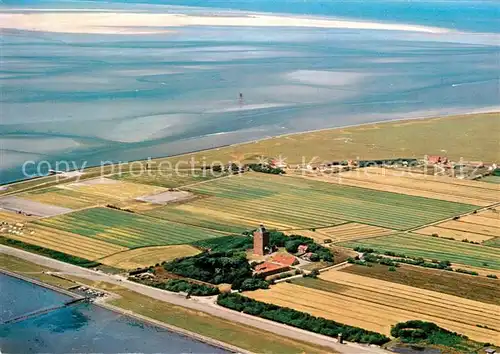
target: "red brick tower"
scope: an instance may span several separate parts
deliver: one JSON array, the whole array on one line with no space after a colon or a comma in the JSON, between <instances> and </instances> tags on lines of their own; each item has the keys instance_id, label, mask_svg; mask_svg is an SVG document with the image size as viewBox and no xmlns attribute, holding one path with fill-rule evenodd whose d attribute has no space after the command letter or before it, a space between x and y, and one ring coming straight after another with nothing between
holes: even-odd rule
<instances>
[{"instance_id":1,"label":"red brick tower","mask_svg":"<svg viewBox=\"0 0 500 354\"><path fill-rule=\"evenodd\" d=\"M254 254L257 255L263 256L266 252L266 248L269 249L269 232L265 229L263 225L259 225L261 226L253 233L254 242Z\"/></svg>"}]
</instances>

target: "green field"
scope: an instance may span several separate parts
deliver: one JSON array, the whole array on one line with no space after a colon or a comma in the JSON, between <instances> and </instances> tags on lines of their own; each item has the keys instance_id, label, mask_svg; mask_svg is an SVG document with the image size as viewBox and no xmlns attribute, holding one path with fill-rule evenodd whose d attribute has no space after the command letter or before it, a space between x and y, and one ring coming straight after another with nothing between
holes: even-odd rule
<instances>
[{"instance_id":1,"label":"green field","mask_svg":"<svg viewBox=\"0 0 500 354\"><path fill-rule=\"evenodd\" d=\"M491 247L500 248L500 237L495 237L493 238L483 242L483 245Z\"/></svg>"},{"instance_id":2,"label":"green field","mask_svg":"<svg viewBox=\"0 0 500 354\"><path fill-rule=\"evenodd\" d=\"M490 175L492 176L487 176L480 179L480 181L491 183L498 184L500 184L500 176L496 176Z\"/></svg>"},{"instance_id":3,"label":"green field","mask_svg":"<svg viewBox=\"0 0 500 354\"><path fill-rule=\"evenodd\" d=\"M154 217L170 221L182 223L220 231L224 232L240 234L244 231L255 229L256 225L257 224L248 222L246 223L241 220L238 221L218 220L209 215L206 215L201 212L194 212L186 210L182 210L181 208L174 206L163 206L149 211L143 212L143 214Z\"/></svg>"},{"instance_id":4,"label":"green field","mask_svg":"<svg viewBox=\"0 0 500 354\"><path fill-rule=\"evenodd\" d=\"M399 234L342 243L339 245L352 248L358 246L372 248L378 251L390 251L415 257L422 257L426 259L448 260L455 263L498 270L500 270L500 249L451 240L407 233L409 234Z\"/></svg>"},{"instance_id":5,"label":"green field","mask_svg":"<svg viewBox=\"0 0 500 354\"><path fill-rule=\"evenodd\" d=\"M35 223L62 230L105 241L129 248L134 248L148 246L185 244L204 239L214 237L219 237L223 234L214 231L156 219L106 208L95 208L78 211L68 214L43 219L35 222Z\"/></svg>"},{"instance_id":6,"label":"green field","mask_svg":"<svg viewBox=\"0 0 500 354\"><path fill-rule=\"evenodd\" d=\"M198 213L205 213L216 219L217 213L222 218L236 217L246 225L250 219L254 223L258 221L282 229L302 229L329 226L351 221L401 230L412 228L474 210L474 206L431 199L333 184L308 180L298 177L277 176L260 173L247 173L243 175L220 179L190 187L189 190L208 196L187 204Z\"/></svg>"}]
</instances>

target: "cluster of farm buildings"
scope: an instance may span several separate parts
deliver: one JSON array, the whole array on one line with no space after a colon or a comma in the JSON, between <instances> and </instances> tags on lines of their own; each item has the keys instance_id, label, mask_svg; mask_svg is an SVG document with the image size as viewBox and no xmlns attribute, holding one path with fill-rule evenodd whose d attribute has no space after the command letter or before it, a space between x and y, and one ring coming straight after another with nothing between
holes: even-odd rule
<instances>
[{"instance_id":1,"label":"cluster of farm buildings","mask_svg":"<svg viewBox=\"0 0 500 354\"><path fill-rule=\"evenodd\" d=\"M253 254L256 256L265 257L265 260L261 263L257 264L254 269L254 274L264 277L288 271L294 266L299 265L299 259L305 261L309 261L312 253L308 251L308 245L300 245L298 248L298 252L296 256L286 253L278 253L276 248L270 246L269 232L261 225L253 234Z\"/></svg>"},{"instance_id":2,"label":"cluster of farm buildings","mask_svg":"<svg viewBox=\"0 0 500 354\"><path fill-rule=\"evenodd\" d=\"M435 155L425 155L423 159L409 158L399 158L368 160L352 160L334 161L319 163L310 163L303 165L288 165L276 160L270 160L270 166L299 171L305 171L309 172L314 171L337 173L365 167L405 168L412 172L418 172L430 175L441 175L465 179L478 179L490 175L500 175L500 167L495 163L487 163L480 161L454 161L445 156Z\"/></svg>"}]
</instances>

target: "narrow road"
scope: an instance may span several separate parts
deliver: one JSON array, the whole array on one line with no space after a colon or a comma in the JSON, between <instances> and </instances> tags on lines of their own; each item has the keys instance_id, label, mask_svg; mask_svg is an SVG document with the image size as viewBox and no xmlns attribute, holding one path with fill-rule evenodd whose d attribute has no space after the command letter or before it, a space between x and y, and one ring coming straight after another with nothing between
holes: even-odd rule
<instances>
[{"instance_id":1,"label":"narrow road","mask_svg":"<svg viewBox=\"0 0 500 354\"><path fill-rule=\"evenodd\" d=\"M317 345L331 348L341 353L352 354L380 354L388 352L378 347L365 346L353 343L339 344L336 339L256 317L231 310L219 306L202 298L196 298L186 299L181 295L129 281L119 276L106 274L94 271L21 250L2 245L0 245L0 252L9 255L24 259L33 263L52 268L57 270L61 273L68 275L72 275L95 281L102 281L118 285L149 297L183 307L203 312L231 321L265 330L281 336L290 338L297 339Z\"/></svg>"}]
</instances>

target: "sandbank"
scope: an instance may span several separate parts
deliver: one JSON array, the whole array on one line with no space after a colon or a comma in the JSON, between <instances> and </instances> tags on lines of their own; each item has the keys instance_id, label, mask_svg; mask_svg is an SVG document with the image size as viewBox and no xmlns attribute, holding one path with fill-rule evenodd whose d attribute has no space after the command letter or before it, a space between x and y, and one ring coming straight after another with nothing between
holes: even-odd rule
<instances>
[{"instance_id":1,"label":"sandbank","mask_svg":"<svg viewBox=\"0 0 500 354\"><path fill-rule=\"evenodd\" d=\"M98 12L93 11L87 12L81 11L77 13L57 11L19 13L14 11L0 13L0 29L10 29L62 33L115 34L125 33L130 34L165 33L167 27L201 26L264 27L290 27L377 30L405 31L438 34L451 32L450 29L402 24L388 24L372 22L364 22L319 18L311 18L253 14L249 15L223 16L202 16L167 13L148 13Z\"/></svg>"}]
</instances>

